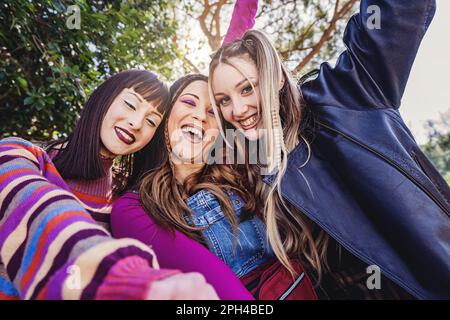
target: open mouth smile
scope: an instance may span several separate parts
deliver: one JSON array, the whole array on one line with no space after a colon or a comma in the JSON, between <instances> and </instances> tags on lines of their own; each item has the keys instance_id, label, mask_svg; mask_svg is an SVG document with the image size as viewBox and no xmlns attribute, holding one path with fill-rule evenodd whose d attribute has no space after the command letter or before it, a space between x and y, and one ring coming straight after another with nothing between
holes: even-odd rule
<instances>
[{"instance_id":1,"label":"open mouth smile","mask_svg":"<svg viewBox=\"0 0 450 320\"><path fill-rule=\"evenodd\" d=\"M255 127L259 120L259 118L257 114L255 114L243 120L239 121L238 121L241 126L242 129L244 130L248 130L253 128L254 127Z\"/></svg>"},{"instance_id":2,"label":"open mouth smile","mask_svg":"<svg viewBox=\"0 0 450 320\"><path fill-rule=\"evenodd\" d=\"M181 127L181 131L182 131L184 137L186 138L194 144L202 142L204 137L204 130L202 127L196 126L192 124L186 124Z\"/></svg>"}]
</instances>

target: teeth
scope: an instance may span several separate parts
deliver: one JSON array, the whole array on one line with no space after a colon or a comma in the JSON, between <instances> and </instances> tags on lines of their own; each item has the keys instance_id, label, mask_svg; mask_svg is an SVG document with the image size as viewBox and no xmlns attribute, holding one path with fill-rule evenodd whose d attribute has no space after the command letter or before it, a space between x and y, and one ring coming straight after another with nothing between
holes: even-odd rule
<instances>
[{"instance_id":1,"label":"teeth","mask_svg":"<svg viewBox=\"0 0 450 320\"><path fill-rule=\"evenodd\" d=\"M119 128L116 128L117 132L118 130L128 142L132 142L133 140L133 138L131 137L125 132Z\"/></svg>"},{"instance_id":2,"label":"teeth","mask_svg":"<svg viewBox=\"0 0 450 320\"><path fill-rule=\"evenodd\" d=\"M201 140L203 139L203 135L202 130L199 129L194 127L188 126L184 126L186 127L182 127L182 132L187 133L191 133L197 137L197 138Z\"/></svg>"},{"instance_id":3,"label":"teeth","mask_svg":"<svg viewBox=\"0 0 450 320\"><path fill-rule=\"evenodd\" d=\"M243 121L240 121L241 124L246 127L251 126L255 124L256 124L257 120L257 116L255 115Z\"/></svg>"}]
</instances>

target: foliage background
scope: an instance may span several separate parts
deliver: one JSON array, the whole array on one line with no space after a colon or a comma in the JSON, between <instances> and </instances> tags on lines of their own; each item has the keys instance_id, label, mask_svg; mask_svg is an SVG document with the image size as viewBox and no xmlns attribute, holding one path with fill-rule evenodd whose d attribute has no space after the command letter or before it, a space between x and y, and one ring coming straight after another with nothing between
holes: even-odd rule
<instances>
[{"instance_id":1,"label":"foliage background","mask_svg":"<svg viewBox=\"0 0 450 320\"><path fill-rule=\"evenodd\" d=\"M230 0L186 0L182 1L120 0L113 1L89 0L3 0L0 4L0 137L16 135L33 140L49 140L66 136L70 133L85 102L91 91L108 76L123 70L134 68L145 68L160 73L165 80L172 81L186 72L206 72L209 55L219 47L229 23L234 2ZM357 10L358 0L260 0L256 27L265 31L271 36L290 70L297 76L317 67L324 60L333 62L344 47L340 41L347 19ZM441 115L441 121L427 121L428 140L423 149L450 184L450 111ZM81 19L80 29L69 29L65 23L71 14L67 10L72 4L80 7Z\"/></svg>"}]
</instances>

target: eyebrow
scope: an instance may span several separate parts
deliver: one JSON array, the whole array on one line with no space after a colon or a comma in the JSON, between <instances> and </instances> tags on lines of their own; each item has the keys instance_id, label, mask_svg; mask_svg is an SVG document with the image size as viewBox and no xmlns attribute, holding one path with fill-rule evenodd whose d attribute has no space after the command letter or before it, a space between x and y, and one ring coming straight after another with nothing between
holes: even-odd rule
<instances>
[{"instance_id":1,"label":"eyebrow","mask_svg":"<svg viewBox=\"0 0 450 320\"><path fill-rule=\"evenodd\" d=\"M180 98L186 95L190 95L194 97L198 100L200 100L198 96L194 94L190 93L186 93L184 94L180 97Z\"/></svg>"},{"instance_id":2,"label":"eyebrow","mask_svg":"<svg viewBox=\"0 0 450 320\"><path fill-rule=\"evenodd\" d=\"M157 115L161 120L163 117L163 115L157 111L151 111L153 112L151 113Z\"/></svg>"},{"instance_id":3,"label":"eyebrow","mask_svg":"<svg viewBox=\"0 0 450 320\"><path fill-rule=\"evenodd\" d=\"M247 78L249 79L245 78L244 78L235 85L235 88L237 88L243 84L243 83L252 79L254 80L256 78L252 77ZM215 96L226 95L223 93L217 93L215 94L213 95Z\"/></svg>"},{"instance_id":4,"label":"eyebrow","mask_svg":"<svg viewBox=\"0 0 450 320\"><path fill-rule=\"evenodd\" d=\"M153 107L155 110L152 111L151 114L155 114L156 115L161 119L163 118L163 115L158 111L156 107ZM129 91L126 92L133 95L141 102L139 103L143 103L143 101L138 95L133 92Z\"/></svg>"}]
</instances>

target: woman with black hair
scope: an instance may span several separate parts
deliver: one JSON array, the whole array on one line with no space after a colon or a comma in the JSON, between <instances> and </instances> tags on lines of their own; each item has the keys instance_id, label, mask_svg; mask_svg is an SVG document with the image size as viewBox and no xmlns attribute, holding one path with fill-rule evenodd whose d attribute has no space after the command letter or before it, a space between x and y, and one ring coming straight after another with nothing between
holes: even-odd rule
<instances>
[{"instance_id":1,"label":"woman with black hair","mask_svg":"<svg viewBox=\"0 0 450 320\"><path fill-rule=\"evenodd\" d=\"M129 70L118 74L107 80L93 92L82 111L78 122L74 130L67 139L50 143L46 149L56 168L71 189L97 221L109 229L109 216L112 200L137 179L139 165L133 170L134 153L140 153L139 159L147 162L148 167L152 168L160 163L159 153L150 151L155 150L161 142L161 138L151 139L156 135L161 135L157 129L162 120L168 99L168 90L166 84L159 79L154 73L144 70Z\"/></svg>"}]
</instances>

